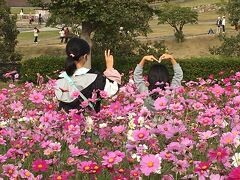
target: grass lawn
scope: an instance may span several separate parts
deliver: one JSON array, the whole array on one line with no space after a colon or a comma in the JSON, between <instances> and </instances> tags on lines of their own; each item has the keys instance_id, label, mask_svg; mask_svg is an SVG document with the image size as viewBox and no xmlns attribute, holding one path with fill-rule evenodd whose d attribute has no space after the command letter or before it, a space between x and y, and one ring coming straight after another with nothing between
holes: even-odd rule
<instances>
[{"instance_id":1,"label":"grass lawn","mask_svg":"<svg viewBox=\"0 0 240 180\"><path fill-rule=\"evenodd\" d=\"M211 4L221 3L221 0L188 0L182 1L178 0L175 0L171 2L181 5L179 6L188 7L192 7ZM162 2L160 3L155 3L154 7L155 5L156 7L160 5L161 4L162 4Z\"/></svg>"},{"instance_id":2,"label":"grass lawn","mask_svg":"<svg viewBox=\"0 0 240 180\"><path fill-rule=\"evenodd\" d=\"M11 9L10 9L12 14L19 14L21 10L22 9L23 9L23 13L26 14L32 13L33 15L35 13L35 9L37 8L33 7L11 7Z\"/></svg>"}]
</instances>

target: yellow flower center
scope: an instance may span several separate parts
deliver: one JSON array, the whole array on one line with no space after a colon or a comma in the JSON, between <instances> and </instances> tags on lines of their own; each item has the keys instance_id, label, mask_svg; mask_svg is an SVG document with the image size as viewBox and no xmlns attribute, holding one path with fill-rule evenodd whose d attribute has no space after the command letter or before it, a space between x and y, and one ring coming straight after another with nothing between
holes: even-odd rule
<instances>
[{"instance_id":1,"label":"yellow flower center","mask_svg":"<svg viewBox=\"0 0 240 180\"><path fill-rule=\"evenodd\" d=\"M206 166L202 166L202 168L200 169L205 170L209 167L205 165Z\"/></svg>"},{"instance_id":2,"label":"yellow flower center","mask_svg":"<svg viewBox=\"0 0 240 180\"><path fill-rule=\"evenodd\" d=\"M62 180L62 177L61 176L57 176L57 180Z\"/></svg>"},{"instance_id":3,"label":"yellow flower center","mask_svg":"<svg viewBox=\"0 0 240 180\"><path fill-rule=\"evenodd\" d=\"M109 158L108 162L110 163L114 162L114 158Z\"/></svg>"},{"instance_id":4,"label":"yellow flower center","mask_svg":"<svg viewBox=\"0 0 240 180\"><path fill-rule=\"evenodd\" d=\"M84 169L85 170L87 171L91 169L90 168L89 166L85 166Z\"/></svg>"},{"instance_id":5,"label":"yellow flower center","mask_svg":"<svg viewBox=\"0 0 240 180\"><path fill-rule=\"evenodd\" d=\"M153 167L154 163L151 161L147 163L148 167Z\"/></svg>"},{"instance_id":6,"label":"yellow flower center","mask_svg":"<svg viewBox=\"0 0 240 180\"><path fill-rule=\"evenodd\" d=\"M141 138L145 137L144 136L144 134L143 133L139 133L138 137Z\"/></svg>"},{"instance_id":7,"label":"yellow flower center","mask_svg":"<svg viewBox=\"0 0 240 180\"><path fill-rule=\"evenodd\" d=\"M8 169L8 174L11 174L9 175L13 174L13 170L11 168L9 171Z\"/></svg>"},{"instance_id":8,"label":"yellow flower center","mask_svg":"<svg viewBox=\"0 0 240 180\"><path fill-rule=\"evenodd\" d=\"M217 152L217 156L221 156L223 154L221 152Z\"/></svg>"},{"instance_id":9,"label":"yellow flower center","mask_svg":"<svg viewBox=\"0 0 240 180\"><path fill-rule=\"evenodd\" d=\"M138 174L139 173L135 172L134 171L133 176L138 176Z\"/></svg>"},{"instance_id":10,"label":"yellow flower center","mask_svg":"<svg viewBox=\"0 0 240 180\"><path fill-rule=\"evenodd\" d=\"M99 169L99 166L94 166L94 169L97 170Z\"/></svg>"},{"instance_id":11,"label":"yellow flower center","mask_svg":"<svg viewBox=\"0 0 240 180\"><path fill-rule=\"evenodd\" d=\"M171 156L171 154L170 153L166 153L165 157L168 158L172 157Z\"/></svg>"},{"instance_id":12,"label":"yellow flower center","mask_svg":"<svg viewBox=\"0 0 240 180\"><path fill-rule=\"evenodd\" d=\"M39 169L43 168L43 166L44 165L40 164L37 166Z\"/></svg>"},{"instance_id":13,"label":"yellow flower center","mask_svg":"<svg viewBox=\"0 0 240 180\"><path fill-rule=\"evenodd\" d=\"M25 176L30 177L31 173L30 175L30 172L26 171L28 172L25 172Z\"/></svg>"}]
</instances>

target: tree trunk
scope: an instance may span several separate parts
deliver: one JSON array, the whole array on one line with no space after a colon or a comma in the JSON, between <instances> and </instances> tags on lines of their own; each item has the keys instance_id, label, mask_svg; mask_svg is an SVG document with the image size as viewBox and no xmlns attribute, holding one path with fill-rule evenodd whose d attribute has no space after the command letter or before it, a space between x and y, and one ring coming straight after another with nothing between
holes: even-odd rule
<instances>
[{"instance_id":1,"label":"tree trunk","mask_svg":"<svg viewBox=\"0 0 240 180\"><path fill-rule=\"evenodd\" d=\"M92 49L92 45L91 34L93 31L92 25L91 24L87 22L83 22L82 25L82 31L81 38L87 41L90 47L90 49ZM91 50L90 53L88 57L88 61L85 63L85 67L87 68L91 68Z\"/></svg>"}]
</instances>

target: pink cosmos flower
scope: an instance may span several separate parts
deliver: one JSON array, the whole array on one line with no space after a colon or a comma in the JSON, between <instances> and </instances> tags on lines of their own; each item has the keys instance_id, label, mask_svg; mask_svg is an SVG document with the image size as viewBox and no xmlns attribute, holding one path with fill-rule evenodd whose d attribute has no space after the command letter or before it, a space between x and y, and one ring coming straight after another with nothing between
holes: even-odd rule
<instances>
[{"instance_id":1,"label":"pink cosmos flower","mask_svg":"<svg viewBox=\"0 0 240 180\"><path fill-rule=\"evenodd\" d=\"M50 142L49 147L52 151L59 152L61 151L61 144L56 142L55 143L51 143Z\"/></svg>"},{"instance_id":2,"label":"pink cosmos flower","mask_svg":"<svg viewBox=\"0 0 240 180\"><path fill-rule=\"evenodd\" d=\"M166 109L168 101L165 97L159 97L161 98L157 98L154 103L154 106L157 111L160 110Z\"/></svg>"},{"instance_id":3,"label":"pink cosmos flower","mask_svg":"<svg viewBox=\"0 0 240 180\"><path fill-rule=\"evenodd\" d=\"M115 101L117 102L111 104L110 106L110 110L109 108L110 112L114 112L118 111L122 109L122 106L120 102L119 101Z\"/></svg>"},{"instance_id":4,"label":"pink cosmos flower","mask_svg":"<svg viewBox=\"0 0 240 180\"><path fill-rule=\"evenodd\" d=\"M217 136L217 133L213 133L213 132L209 130L205 132L198 132L200 139L205 140L206 140L213 137Z\"/></svg>"},{"instance_id":5,"label":"pink cosmos flower","mask_svg":"<svg viewBox=\"0 0 240 180\"><path fill-rule=\"evenodd\" d=\"M116 134L120 134L125 131L126 127L122 125L118 126L116 126L112 127L113 132Z\"/></svg>"},{"instance_id":6,"label":"pink cosmos flower","mask_svg":"<svg viewBox=\"0 0 240 180\"><path fill-rule=\"evenodd\" d=\"M170 104L170 105L169 109L173 111L179 111L183 110L183 105L180 104L182 103L173 103L175 104Z\"/></svg>"},{"instance_id":7,"label":"pink cosmos flower","mask_svg":"<svg viewBox=\"0 0 240 180\"><path fill-rule=\"evenodd\" d=\"M70 152L73 157L78 156L79 156L87 154L88 151L83 149L80 149L76 147L73 145L69 145Z\"/></svg>"},{"instance_id":8,"label":"pink cosmos flower","mask_svg":"<svg viewBox=\"0 0 240 180\"><path fill-rule=\"evenodd\" d=\"M0 97L0 103L4 103L2 102L6 101L7 97L3 94L1 92Z\"/></svg>"},{"instance_id":9,"label":"pink cosmos flower","mask_svg":"<svg viewBox=\"0 0 240 180\"><path fill-rule=\"evenodd\" d=\"M29 180L33 180L34 179L34 175L29 171L27 169L23 169L19 171L19 176L20 174L21 178L24 178Z\"/></svg>"},{"instance_id":10,"label":"pink cosmos flower","mask_svg":"<svg viewBox=\"0 0 240 180\"><path fill-rule=\"evenodd\" d=\"M42 93L34 91L31 95L30 93L29 100L30 100L34 103L39 104L43 102L44 96L43 97Z\"/></svg>"},{"instance_id":11,"label":"pink cosmos flower","mask_svg":"<svg viewBox=\"0 0 240 180\"><path fill-rule=\"evenodd\" d=\"M235 97L234 97L233 101L236 105L240 105L240 95ZM1 99L0 97L0 101L1 103Z\"/></svg>"},{"instance_id":12,"label":"pink cosmos flower","mask_svg":"<svg viewBox=\"0 0 240 180\"><path fill-rule=\"evenodd\" d=\"M236 137L236 135L230 132L226 132L228 133L223 133L221 138L220 141L221 146L222 145L233 144Z\"/></svg>"},{"instance_id":13,"label":"pink cosmos flower","mask_svg":"<svg viewBox=\"0 0 240 180\"><path fill-rule=\"evenodd\" d=\"M4 155L0 155L0 163L4 163L7 159L8 158Z\"/></svg>"},{"instance_id":14,"label":"pink cosmos flower","mask_svg":"<svg viewBox=\"0 0 240 180\"><path fill-rule=\"evenodd\" d=\"M73 165L76 164L77 161L73 158L71 157L70 156L67 160L67 164L69 165Z\"/></svg>"},{"instance_id":15,"label":"pink cosmos flower","mask_svg":"<svg viewBox=\"0 0 240 180\"><path fill-rule=\"evenodd\" d=\"M216 83L212 89L211 87L211 91L216 97L220 97L224 92L224 88L221 87L217 84Z\"/></svg>"},{"instance_id":16,"label":"pink cosmos flower","mask_svg":"<svg viewBox=\"0 0 240 180\"><path fill-rule=\"evenodd\" d=\"M209 159L212 161L216 160L216 161L220 162L224 162L223 163L227 161L229 158L229 153L227 149L225 148L220 147L216 150L212 149L209 150L208 155Z\"/></svg>"},{"instance_id":17,"label":"pink cosmos flower","mask_svg":"<svg viewBox=\"0 0 240 180\"><path fill-rule=\"evenodd\" d=\"M74 91L70 96L71 98L75 99L79 97L80 95L80 91L76 90L78 91Z\"/></svg>"},{"instance_id":18,"label":"pink cosmos flower","mask_svg":"<svg viewBox=\"0 0 240 180\"><path fill-rule=\"evenodd\" d=\"M146 128L142 128L139 130L134 130L133 133L133 137L135 141L137 141L146 140L149 136L149 132Z\"/></svg>"},{"instance_id":19,"label":"pink cosmos flower","mask_svg":"<svg viewBox=\"0 0 240 180\"><path fill-rule=\"evenodd\" d=\"M203 109L204 109L204 105L202 103L198 102L197 102L192 105L194 109L198 110Z\"/></svg>"},{"instance_id":20,"label":"pink cosmos flower","mask_svg":"<svg viewBox=\"0 0 240 180\"><path fill-rule=\"evenodd\" d=\"M11 178L17 178L18 174L17 167L12 164L7 164L9 165L3 165L2 167L3 171L3 175L4 175Z\"/></svg>"},{"instance_id":21,"label":"pink cosmos flower","mask_svg":"<svg viewBox=\"0 0 240 180\"><path fill-rule=\"evenodd\" d=\"M110 168L115 164L117 164L122 161L123 158L121 157L122 153L121 156L119 152L115 153L117 152L108 152L106 156L103 156L103 158L102 165L107 166L109 168Z\"/></svg>"},{"instance_id":22,"label":"pink cosmos flower","mask_svg":"<svg viewBox=\"0 0 240 180\"><path fill-rule=\"evenodd\" d=\"M11 105L10 103L10 108L15 112L21 112L23 109L23 104L19 101L16 102L15 100Z\"/></svg>"},{"instance_id":23,"label":"pink cosmos flower","mask_svg":"<svg viewBox=\"0 0 240 180\"><path fill-rule=\"evenodd\" d=\"M97 166L97 163L90 161L83 161L81 162L77 165L78 172L79 171L84 173L95 174L99 174L101 170L101 168L98 164Z\"/></svg>"},{"instance_id":24,"label":"pink cosmos flower","mask_svg":"<svg viewBox=\"0 0 240 180\"><path fill-rule=\"evenodd\" d=\"M157 128L157 133L161 134L166 136L167 139L169 139L174 136L175 133L180 132L172 126L173 125L168 122L165 123L161 125L158 125Z\"/></svg>"},{"instance_id":25,"label":"pink cosmos flower","mask_svg":"<svg viewBox=\"0 0 240 180\"><path fill-rule=\"evenodd\" d=\"M143 173L147 176L148 176L152 173L154 173L159 170L160 170L161 166L160 168L160 161L159 157L156 157L156 156L152 154L148 154L148 155L143 156L140 162L140 168L142 172Z\"/></svg>"},{"instance_id":26,"label":"pink cosmos flower","mask_svg":"<svg viewBox=\"0 0 240 180\"><path fill-rule=\"evenodd\" d=\"M240 166L236 168L233 168L231 172L229 173L228 178L227 180L239 180L240 178Z\"/></svg>"},{"instance_id":27,"label":"pink cosmos flower","mask_svg":"<svg viewBox=\"0 0 240 180\"><path fill-rule=\"evenodd\" d=\"M105 91L100 91L100 94L101 98L106 99L104 98L108 98L108 93Z\"/></svg>"},{"instance_id":28,"label":"pink cosmos flower","mask_svg":"<svg viewBox=\"0 0 240 180\"><path fill-rule=\"evenodd\" d=\"M210 180L224 180L227 179L223 176L218 175L220 174L211 174L209 177Z\"/></svg>"},{"instance_id":29,"label":"pink cosmos flower","mask_svg":"<svg viewBox=\"0 0 240 180\"><path fill-rule=\"evenodd\" d=\"M41 159L38 159L34 161L32 165L32 167L33 171L37 172L42 171L40 172L44 172L48 170L48 165L46 161Z\"/></svg>"},{"instance_id":30,"label":"pink cosmos flower","mask_svg":"<svg viewBox=\"0 0 240 180\"><path fill-rule=\"evenodd\" d=\"M197 121L202 125L205 126L212 125L213 121L212 118L206 117L199 117Z\"/></svg>"}]
</instances>

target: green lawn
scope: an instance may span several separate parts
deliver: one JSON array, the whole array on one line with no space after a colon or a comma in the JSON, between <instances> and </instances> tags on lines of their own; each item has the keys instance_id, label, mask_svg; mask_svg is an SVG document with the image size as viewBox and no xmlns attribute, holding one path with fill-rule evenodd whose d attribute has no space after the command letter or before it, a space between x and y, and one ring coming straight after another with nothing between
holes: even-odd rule
<instances>
[{"instance_id":1,"label":"green lawn","mask_svg":"<svg viewBox=\"0 0 240 180\"><path fill-rule=\"evenodd\" d=\"M221 0L187 0L183 1L175 0L171 2L178 4L179 4L184 7L192 7L211 4L221 3ZM155 5L156 7L160 5L161 4L163 3L161 2L159 3L155 3Z\"/></svg>"},{"instance_id":2,"label":"green lawn","mask_svg":"<svg viewBox=\"0 0 240 180\"><path fill-rule=\"evenodd\" d=\"M23 9L23 13L25 14L29 14L30 13L34 14L35 10L34 12L35 7L11 7L11 13L14 14L19 14L21 10L22 9Z\"/></svg>"},{"instance_id":3,"label":"green lawn","mask_svg":"<svg viewBox=\"0 0 240 180\"><path fill-rule=\"evenodd\" d=\"M59 31L42 31L42 33L40 28L39 39L39 43L43 44L48 45L56 44L60 42L59 37ZM23 32L19 34L18 39L17 39L19 43L18 44L19 46L23 45L27 45L32 44L34 39L33 34L33 32Z\"/></svg>"}]
</instances>

